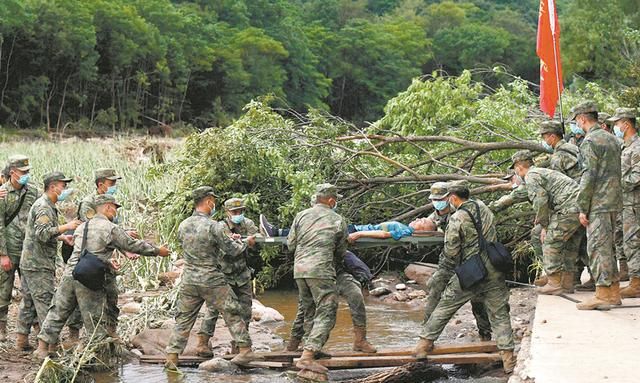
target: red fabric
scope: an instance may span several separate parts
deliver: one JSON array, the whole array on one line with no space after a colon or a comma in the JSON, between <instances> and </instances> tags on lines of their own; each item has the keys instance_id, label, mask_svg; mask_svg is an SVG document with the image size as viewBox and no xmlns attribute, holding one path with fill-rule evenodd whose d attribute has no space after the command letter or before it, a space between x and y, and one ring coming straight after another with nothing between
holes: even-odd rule
<instances>
[{"instance_id":1,"label":"red fabric","mask_svg":"<svg viewBox=\"0 0 640 383\"><path fill-rule=\"evenodd\" d=\"M540 107L543 112L553 118L560 95L563 89L562 78L562 69L560 55L560 29L555 4L555 0L540 0L540 5L536 52L540 60ZM553 34L552 25L555 27L555 35ZM556 74L556 59L558 73Z\"/></svg>"}]
</instances>

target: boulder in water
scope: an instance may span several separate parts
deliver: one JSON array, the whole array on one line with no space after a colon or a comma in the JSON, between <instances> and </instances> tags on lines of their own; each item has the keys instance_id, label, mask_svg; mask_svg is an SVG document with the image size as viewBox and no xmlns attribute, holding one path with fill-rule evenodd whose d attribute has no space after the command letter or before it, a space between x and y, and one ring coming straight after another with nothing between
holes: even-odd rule
<instances>
[{"instance_id":1,"label":"boulder in water","mask_svg":"<svg viewBox=\"0 0 640 383\"><path fill-rule=\"evenodd\" d=\"M239 372L239 368L234 364L224 359L220 358L214 358L204 362L199 365L198 369L207 371L211 372L215 372L234 373Z\"/></svg>"}]
</instances>

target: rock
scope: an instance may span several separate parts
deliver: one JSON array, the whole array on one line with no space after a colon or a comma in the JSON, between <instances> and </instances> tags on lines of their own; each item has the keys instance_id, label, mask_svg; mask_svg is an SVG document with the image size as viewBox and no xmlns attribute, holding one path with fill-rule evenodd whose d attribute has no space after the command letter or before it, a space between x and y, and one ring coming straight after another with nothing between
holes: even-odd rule
<instances>
[{"instance_id":1,"label":"rock","mask_svg":"<svg viewBox=\"0 0 640 383\"><path fill-rule=\"evenodd\" d=\"M131 349L130 352L139 358L141 358L143 354L142 353L140 350L133 348L135 349Z\"/></svg>"},{"instance_id":2,"label":"rock","mask_svg":"<svg viewBox=\"0 0 640 383\"><path fill-rule=\"evenodd\" d=\"M419 299L424 298L428 295L427 294L424 290L413 290L408 293L408 297L411 299Z\"/></svg>"},{"instance_id":3,"label":"rock","mask_svg":"<svg viewBox=\"0 0 640 383\"><path fill-rule=\"evenodd\" d=\"M212 372L217 372L234 373L239 372L239 368L234 364L224 359L220 358L214 358L204 362L199 365L198 369L207 371Z\"/></svg>"},{"instance_id":4,"label":"rock","mask_svg":"<svg viewBox=\"0 0 640 383\"><path fill-rule=\"evenodd\" d=\"M261 323L272 322L277 322L284 321L284 317L276 310L272 308L264 306L262 303L257 300L253 300L252 305L252 319L255 321L260 321Z\"/></svg>"},{"instance_id":5,"label":"rock","mask_svg":"<svg viewBox=\"0 0 640 383\"><path fill-rule=\"evenodd\" d=\"M369 292L370 295L378 297L381 296L386 295L391 293L391 290L387 287L377 287Z\"/></svg>"},{"instance_id":6,"label":"rock","mask_svg":"<svg viewBox=\"0 0 640 383\"><path fill-rule=\"evenodd\" d=\"M405 284L401 283L400 284L396 284L395 287L396 290L400 290L400 291L408 289L407 288L407 286Z\"/></svg>"},{"instance_id":7,"label":"rock","mask_svg":"<svg viewBox=\"0 0 640 383\"><path fill-rule=\"evenodd\" d=\"M410 300L409 299L408 295L402 292L397 292L393 293L393 299L400 302L404 302L408 300Z\"/></svg>"},{"instance_id":8,"label":"rock","mask_svg":"<svg viewBox=\"0 0 640 383\"><path fill-rule=\"evenodd\" d=\"M417 284L418 283L414 280L410 280L406 281L406 284L409 285L413 284Z\"/></svg>"},{"instance_id":9,"label":"rock","mask_svg":"<svg viewBox=\"0 0 640 383\"><path fill-rule=\"evenodd\" d=\"M424 285L432 276L435 273L436 269L420 265L410 264L405 268L404 272L407 278L414 281L418 284Z\"/></svg>"},{"instance_id":10,"label":"rock","mask_svg":"<svg viewBox=\"0 0 640 383\"><path fill-rule=\"evenodd\" d=\"M122 313L129 314L136 314L140 313L141 309L141 304L137 302L129 302L122 306L121 311Z\"/></svg>"},{"instance_id":11,"label":"rock","mask_svg":"<svg viewBox=\"0 0 640 383\"><path fill-rule=\"evenodd\" d=\"M158 274L158 280L160 281L160 285L169 286L173 286L176 282L177 279L181 277L182 272L180 271L168 271L170 272L166 272Z\"/></svg>"}]
</instances>

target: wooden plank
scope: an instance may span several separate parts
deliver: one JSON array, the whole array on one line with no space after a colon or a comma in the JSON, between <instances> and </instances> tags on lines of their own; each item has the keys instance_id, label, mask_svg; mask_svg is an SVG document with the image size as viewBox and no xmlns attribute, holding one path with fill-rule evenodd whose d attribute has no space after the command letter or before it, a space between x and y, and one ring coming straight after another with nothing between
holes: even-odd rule
<instances>
[{"instance_id":1,"label":"wooden plank","mask_svg":"<svg viewBox=\"0 0 640 383\"><path fill-rule=\"evenodd\" d=\"M319 363L328 368L333 369L370 368L387 367L397 367L408 363L419 362L414 356L369 356L367 357L339 357L335 358L318 360ZM468 354L453 354L431 355L426 360L431 363L442 364L469 364L492 363L501 361L501 356L497 353L472 353ZM297 358L292 362L297 363Z\"/></svg>"},{"instance_id":2,"label":"wooden plank","mask_svg":"<svg viewBox=\"0 0 640 383\"><path fill-rule=\"evenodd\" d=\"M255 368L265 368L282 369L291 367L291 360L282 362L272 361L256 361L249 363L248 367ZM196 356L180 356L178 366L196 366L212 358L204 358ZM161 355L143 355L140 359L140 363L153 364L163 364L165 361L165 357Z\"/></svg>"}]
</instances>

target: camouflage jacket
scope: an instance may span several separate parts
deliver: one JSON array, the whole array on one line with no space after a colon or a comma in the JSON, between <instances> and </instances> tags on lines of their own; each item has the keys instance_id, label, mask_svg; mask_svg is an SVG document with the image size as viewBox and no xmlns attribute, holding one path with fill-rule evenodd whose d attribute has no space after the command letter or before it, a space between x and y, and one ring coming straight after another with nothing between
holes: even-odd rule
<instances>
[{"instance_id":1,"label":"camouflage jacket","mask_svg":"<svg viewBox=\"0 0 640 383\"><path fill-rule=\"evenodd\" d=\"M581 148L581 146L585 138L585 136L583 135L579 137L572 133L569 137L569 138L568 142L573 145L578 146L576 147Z\"/></svg>"},{"instance_id":2,"label":"camouflage jacket","mask_svg":"<svg viewBox=\"0 0 640 383\"><path fill-rule=\"evenodd\" d=\"M494 220L494 216L490 209L480 200L468 200L458 207L455 212L451 215L447 229L445 233L445 243L443 252L439 264L439 268L452 273L456 267L466 260L480 251L478 237L476 229L469 215L461 209L467 209L473 216L475 220L477 216L477 209L475 203L477 203L480 210L480 214L482 221L483 235L487 241L492 242L497 240L497 235ZM489 270L488 262L488 258L484 257L486 266Z\"/></svg>"},{"instance_id":3,"label":"camouflage jacket","mask_svg":"<svg viewBox=\"0 0 640 383\"><path fill-rule=\"evenodd\" d=\"M335 279L336 275L335 266L337 260L341 260L347 248L347 225L345 219L326 205L319 203L310 208L298 213L294 219L288 237L288 247L294 254L294 278L314 278Z\"/></svg>"},{"instance_id":4,"label":"camouflage jacket","mask_svg":"<svg viewBox=\"0 0 640 383\"><path fill-rule=\"evenodd\" d=\"M444 214L440 214L435 210L427 217L436 224L438 230L446 231L447 226L451 215L451 211L448 212Z\"/></svg>"},{"instance_id":5,"label":"camouflage jacket","mask_svg":"<svg viewBox=\"0 0 640 383\"><path fill-rule=\"evenodd\" d=\"M233 257L240 257L248 245L232 239L225 230L225 225L215 221L205 214L195 211L190 218L185 219L178 227L178 237L184 252L185 265L182 278L183 283L188 284L213 287L226 284L226 279L220 268L221 260L224 254Z\"/></svg>"},{"instance_id":6,"label":"camouflage jacket","mask_svg":"<svg viewBox=\"0 0 640 383\"><path fill-rule=\"evenodd\" d=\"M640 206L640 139L636 134L624 143L621 158L622 188L623 192L622 194L623 206Z\"/></svg>"},{"instance_id":7,"label":"camouflage jacket","mask_svg":"<svg viewBox=\"0 0 640 383\"><path fill-rule=\"evenodd\" d=\"M527 190L525 185L521 183L517 188L512 190L509 194L502 197L496 201L494 201L489 204L489 208L493 211L500 211L505 209L513 205L520 203L529 201Z\"/></svg>"},{"instance_id":8,"label":"camouflage jacket","mask_svg":"<svg viewBox=\"0 0 640 383\"><path fill-rule=\"evenodd\" d=\"M580 157L580 149L576 146L561 139L555 146L553 155L551 156L549 168L561 172L577 182L581 176L582 168Z\"/></svg>"},{"instance_id":9,"label":"camouflage jacket","mask_svg":"<svg viewBox=\"0 0 640 383\"><path fill-rule=\"evenodd\" d=\"M526 187L536 215L535 222L541 224L542 227L547 227L552 213L558 212L569 213L578 213L578 207L576 202L578 191L578 184L573 180L564 174L558 171L543 168L531 167L525 177Z\"/></svg>"},{"instance_id":10,"label":"camouflage jacket","mask_svg":"<svg viewBox=\"0 0 640 383\"><path fill-rule=\"evenodd\" d=\"M92 218L96 213L95 208L94 199L97 194L94 193L87 196L80 201L77 212L78 217L81 221L85 222Z\"/></svg>"},{"instance_id":11,"label":"camouflage jacket","mask_svg":"<svg viewBox=\"0 0 640 383\"><path fill-rule=\"evenodd\" d=\"M29 211L21 260L20 269L31 271L44 271L55 272L55 264L57 253L57 238L60 234L58 230L59 222L58 211L55 205L46 194L44 194L36 200Z\"/></svg>"},{"instance_id":12,"label":"camouflage jacket","mask_svg":"<svg viewBox=\"0 0 640 383\"><path fill-rule=\"evenodd\" d=\"M106 263L112 258L114 250L118 250L122 252L126 251L146 256L156 256L158 253L158 247L144 241L132 238L121 228L112 222L103 215L97 213L93 218L79 226L74 233L74 249L72 254L67 263L65 271L65 275L71 275L73 269L78 262L80 257L83 243L86 239L86 250L93 254ZM88 225L87 232L87 239L84 238L84 233L85 225Z\"/></svg>"},{"instance_id":13,"label":"camouflage jacket","mask_svg":"<svg viewBox=\"0 0 640 383\"><path fill-rule=\"evenodd\" d=\"M244 249L246 250L236 255L224 253L220 262L221 271L224 273L228 283L239 286L241 286L251 281L252 273L247 264L247 259L249 255L249 249ZM260 231L252 220L246 218L239 224L234 224L228 217L221 223L225 226L225 230L229 236L232 234L239 234L245 237L257 234Z\"/></svg>"},{"instance_id":14,"label":"camouflage jacket","mask_svg":"<svg viewBox=\"0 0 640 383\"><path fill-rule=\"evenodd\" d=\"M35 185L31 184L26 185L19 189L15 189L11 183L9 181L0 187L1 188L7 190L8 194L4 198L0 199L0 255L9 255L14 262L20 258L25 235L29 212L35 201L40 197L40 193ZM25 194L24 201L19 211L11 223L5 226L5 222L17 209L23 194Z\"/></svg>"},{"instance_id":15,"label":"camouflage jacket","mask_svg":"<svg viewBox=\"0 0 640 383\"><path fill-rule=\"evenodd\" d=\"M580 191L578 195L578 203L581 213L587 214L596 213L619 212L622 206L621 199L621 152L616 137L606 132L596 124L588 132L580 148L583 161L583 171L580 181Z\"/></svg>"}]
</instances>

